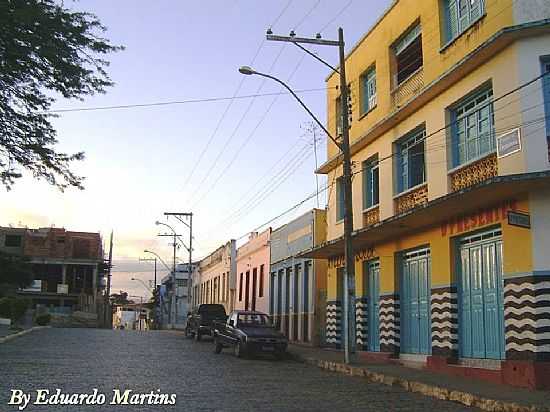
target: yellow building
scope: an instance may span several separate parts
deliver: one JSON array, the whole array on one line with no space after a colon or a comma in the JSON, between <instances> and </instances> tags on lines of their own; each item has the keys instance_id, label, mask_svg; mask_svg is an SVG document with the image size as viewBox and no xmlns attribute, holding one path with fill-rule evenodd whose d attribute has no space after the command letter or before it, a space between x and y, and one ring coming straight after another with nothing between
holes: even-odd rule
<instances>
[{"instance_id":1,"label":"yellow building","mask_svg":"<svg viewBox=\"0 0 550 412\"><path fill-rule=\"evenodd\" d=\"M542 75L550 70L550 2L541 0L400 0L395 1L365 36L351 50L346 59L350 96L353 209L354 231L357 348L362 351L386 353L408 361L425 363L427 367L469 376L479 368L494 381L532 387L550 385L550 77ZM338 149L328 138L328 161L317 170L333 184L327 216L327 243L309 251L305 256L328 259L327 340L336 347L341 347L341 319L343 280L343 212L342 167ZM335 136L341 135L338 73L333 73L327 80L328 128Z\"/></svg>"}]
</instances>

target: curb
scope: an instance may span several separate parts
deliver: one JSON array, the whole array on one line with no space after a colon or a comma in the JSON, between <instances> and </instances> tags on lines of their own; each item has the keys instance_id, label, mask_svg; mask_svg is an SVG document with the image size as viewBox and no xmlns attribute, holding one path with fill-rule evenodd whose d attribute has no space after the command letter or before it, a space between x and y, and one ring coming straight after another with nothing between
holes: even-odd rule
<instances>
[{"instance_id":1,"label":"curb","mask_svg":"<svg viewBox=\"0 0 550 412\"><path fill-rule=\"evenodd\" d=\"M2 338L0 338L0 344L4 343L11 340L29 333L35 330L43 329L45 328L49 328L52 326L34 326L34 327L9 335L6 336Z\"/></svg>"},{"instance_id":2,"label":"curb","mask_svg":"<svg viewBox=\"0 0 550 412\"><path fill-rule=\"evenodd\" d=\"M459 403L469 407L475 407L486 411L495 412L550 412L550 408L545 407L541 407L491 399L480 396L474 394L423 383L416 381L411 381L397 377L370 371L367 368L348 365L338 362L327 361L314 358L304 357L295 353L291 353L291 359L321 368L328 371L341 373L346 375L363 377L369 382L383 384L389 386L399 387L407 391L420 394L441 400L451 401Z\"/></svg>"}]
</instances>

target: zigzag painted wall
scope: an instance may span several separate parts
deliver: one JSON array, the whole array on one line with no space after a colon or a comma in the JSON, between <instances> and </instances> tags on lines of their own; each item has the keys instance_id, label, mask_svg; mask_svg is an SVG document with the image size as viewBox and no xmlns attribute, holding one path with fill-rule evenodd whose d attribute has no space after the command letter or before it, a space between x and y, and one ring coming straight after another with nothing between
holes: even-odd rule
<instances>
[{"instance_id":1,"label":"zigzag painted wall","mask_svg":"<svg viewBox=\"0 0 550 412\"><path fill-rule=\"evenodd\" d=\"M356 341L358 350L368 350L368 312L367 297L357 297L356 300Z\"/></svg>"},{"instance_id":2,"label":"zigzag painted wall","mask_svg":"<svg viewBox=\"0 0 550 412\"><path fill-rule=\"evenodd\" d=\"M458 315L456 286L450 286L452 287L434 288L431 292L431 316L432 354L436 356L457 357L458 353Z\"/></svg>"},{"instance_id":3,"label":"zigzag painted wall","mask_svg":"<svg viewBox=\"0 0 550 412\"><path fill-rule=\"evenodd\" d=\"M506 358L514 360L539 360L550 361L550 276L529 276L520 278L506 279L504 290Z\"/></svg>"},{"instance_id":4,"label":"zigzag painted wall","mask_svg":"<svg viewBox=\"0 0 550 412\"><path fill-rule=\"evenodd\" d=\"M326 308L326 342L328 345L339 349L341 346L341 329L342 313L341 302L337 301L328 301Z\"/></svg>"},{"instance_id":5,"label":"zigzag painted wall","mask_svg":"<svg viewBox=\"0 0 550 412\"><path fill-rule=\"evenodd\" d=\"M379 314L380 330L380 351L395 353L399 352L400 342L400 308L398 295L380 296Z\"/></svg>"}]
</instances>

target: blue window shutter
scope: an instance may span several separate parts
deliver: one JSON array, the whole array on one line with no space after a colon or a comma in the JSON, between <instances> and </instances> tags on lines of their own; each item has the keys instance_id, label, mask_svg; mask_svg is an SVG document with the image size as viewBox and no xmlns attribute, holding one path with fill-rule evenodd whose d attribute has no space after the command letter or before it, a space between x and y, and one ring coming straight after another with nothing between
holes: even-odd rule
<instances>
[{"instance_id":1,"label":"blue window shutter","mask_svg":"<svg viewBox=\"0 0 550 412\"><path fill-rule=\"evenodd\" d=\"M457 36L459 31L458 22L458 7L457 0L446 0L447 34L447 40L449 41L453 39Z\"/></svg>"},{"instance_id":2,"label":"blue window shutter","mask_svg":"<svg viewBox=\"0 0 550 412\"><path fill-rule=\"evenodd\" d=\"M472 22L479 18L483 13L483 1L481 0L471 0L470 13L470 22Z\"/></svg>"}]
</instances>

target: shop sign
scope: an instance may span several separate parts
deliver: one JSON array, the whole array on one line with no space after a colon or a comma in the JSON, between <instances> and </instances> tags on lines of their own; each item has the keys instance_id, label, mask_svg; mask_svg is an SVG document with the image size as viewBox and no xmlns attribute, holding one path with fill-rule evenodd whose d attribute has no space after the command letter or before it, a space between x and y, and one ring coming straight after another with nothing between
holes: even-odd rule
<instances>
[{"instance_id":1,"label":"shop sign","mask_svg":"<svg viewBox=\"0 0 550 412\"><path fill-rule=\"evenodd\" d=\"M375 249L371 247L371 248L364 249L360 251L355 254L355 261L358 262L369 260L375 258ZM346 257L342 256L335 257L329 258L328 263L328 268L339 268L345 266L345 258Z\"/></svg>"},{"instance_id":2,"label":"shop sign","mask_svg":"<svg viewBox=\"0 0 550 412\"><path fill-rule=\"evenodd\" d=\"M531 228L530 218L529 214L512 211L508 211L508 223L509 225L521 227L526 228Z\"/></svg>"},{"instance_id":3,"label":"shop sign","mask_svg":"<svg viewBox=\"0 0 550 412\"><path fill-rule=\"evenodd\" d=\"M497 206L477 211L471 214L449 219L441 224L441 236L443 237L455 235L464 232L471 231L484 226L503 221L508 219L508 211L517 211L517 204L515 200L511 200L503 203Z\"/></svg>"}]
</instances>

